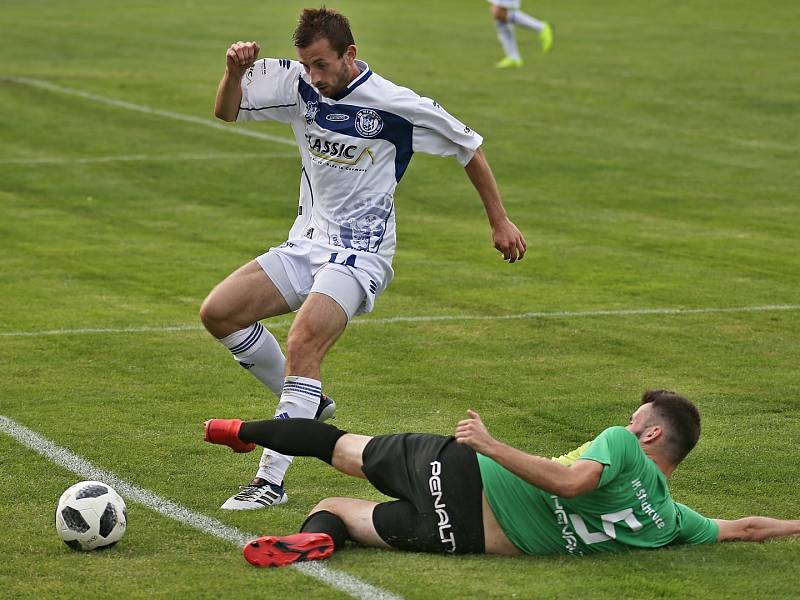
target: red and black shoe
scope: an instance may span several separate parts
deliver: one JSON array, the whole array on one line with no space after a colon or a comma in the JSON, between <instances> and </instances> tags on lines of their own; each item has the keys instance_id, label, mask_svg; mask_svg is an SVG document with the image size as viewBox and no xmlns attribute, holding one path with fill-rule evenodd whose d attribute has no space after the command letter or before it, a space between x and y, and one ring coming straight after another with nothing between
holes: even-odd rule
<instances>
[{"instance_id":1,"label":"red and black shoe","mask_svg":"<svg viewBox=\"0 0 800 600\"><path fill-rule=\"evenodd\" d=\"M256 448L256 443L246 443L240 440L238 436L243 421L238 419L210 419L204 423L204 440L211 443L225 445L229 446L235 453L245 453L250 452Z\"/></svg>"},{"instance_id":2,"label":"red and black shoe","mask_svg":"<svg viewBox=\"0 0 800 600\"><path fill-rule=\"evenodd\" d=\"M288 565L297 562L326 559L331 556L334 550L334 544L331 536L325 533L314 533L309 532L283 536L266 536L260 537L248 543L243 549L244 558L251 564L258 567L275 567Z\"/></svg>"}]
</instances>

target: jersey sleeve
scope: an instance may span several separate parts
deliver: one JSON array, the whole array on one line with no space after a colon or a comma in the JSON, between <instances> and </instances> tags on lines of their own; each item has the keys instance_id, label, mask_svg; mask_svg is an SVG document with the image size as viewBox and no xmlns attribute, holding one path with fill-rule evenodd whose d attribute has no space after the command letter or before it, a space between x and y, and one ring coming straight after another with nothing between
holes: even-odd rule
<instances>
[{"instance_id":1,"label":"jersey sleeve","mask_svg":"<svg viewBox=\"0 0 800 600\"><path fill-rule=\"evenodd\" d=\"M242 100L236 121L269 120L289 122L299 114L300 104L298 89L298 80L303 70L300 63L286 59L274 59L268 58L256 61L246 73L242 80Z\"/></svg>"},{"instance_id":2,"label":"jersey sleeve","mask_svg":"<svg viewBox=\"0 0 800 600\"><path fill-rule=\"evenodd\" d=\"M675 502L676 513L678 518L679 532L672 544L700 544L715 543L719 535L719 525L711 519L701 515L685 505Z\"/></svg>"},{"instance_id":3,"label":"jersey sleeve","mask_svg":"<svg viewBox=\"0 0 800 600\"><path fill-rule=\"evenodd\" d=\"M581 455L578 460L592 460L605 465L597 488L602 487L614 479L623 469L626 460L630 454L629 449L632 443L639 445L635 437L623 427L616 426L608 428L601 433Z\"/></svg>"},{"instance_id":4,"label":"jersey sleeve","mask_svg":"<svg viewBox=\"0 0 800 600\"><path fill-rule=\"evenodd\" d=\"M570 466L575 463L590 446L592 442L588 441L571 451L558 457L552 457L551 460L565 466Z\"/></svg>"},{"instance_id":5,"label":"jersey sleeve","mask_svg":"<svg viewBox=\"0 0 800 600\"><path fill-rule=\"evenodd\" d=\"M460 164L464 166L471 161L474 154L483 142L483 137L451 115L431 98L420 97L416 109L413 120L413 151L440 156L455 156Z\"/></svg>"}]
</instances>

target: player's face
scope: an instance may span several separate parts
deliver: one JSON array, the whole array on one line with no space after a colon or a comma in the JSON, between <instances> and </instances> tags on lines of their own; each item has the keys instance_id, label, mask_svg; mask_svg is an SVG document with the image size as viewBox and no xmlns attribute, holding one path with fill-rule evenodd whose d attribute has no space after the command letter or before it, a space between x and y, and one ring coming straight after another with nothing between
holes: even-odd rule
<instances>
[{"instance_id":1,"label":"player's face","mask_svg":"<svg viewBox=\"0 0 800 600\"><path fill-rule=\"evenodd\" d=\"M354 45L349 46L342 56L332 49L327 38L321 38L308 47L297 49L300 61L313 84L323 96L329 97L335 95L344 89L358 75L358 70L354 63L357 49Z\"/></svg>"},{"instance_id":2,"label":"player's face","mask_svg":"<svg viewBox=\"0 0 800 600\"><path fill-rule=\"evenodd\" d=\"M653 408L651 404L647 403L640 406L632 415L629 423L626 429L635 435L639 438L647 430L651 412Z\"/></svg>"}]
</instances>

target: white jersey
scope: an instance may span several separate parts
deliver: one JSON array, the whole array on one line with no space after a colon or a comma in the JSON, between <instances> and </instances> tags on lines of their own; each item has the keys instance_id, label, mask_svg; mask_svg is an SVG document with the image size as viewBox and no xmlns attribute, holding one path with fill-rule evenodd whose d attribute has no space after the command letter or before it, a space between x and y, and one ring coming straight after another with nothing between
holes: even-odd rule
<instances>
[{"instance_id":1,"label":"white jersey","mask_svg":"<svg viewBox=\"0 0 800 600\"><path fill-rule=\"evenodd\" d=\"M438 103L397 85L372 72L364 61L355 61L362 73L335 97L324 97L310 83L302 65L297 61L267 58L256 61L242 80L243 97L237 120L273 120L290 123L299 146L302 163L298 214L289 236L289 240L306 238L335 250L372 253L373 259L385 265L387 278L380 287L387 285L392 276L391 263L396 247L394 201L394 191L415 152L455 157L465 166L482 142L482 137L446 112Z\"/></svg>"}]
</instances>

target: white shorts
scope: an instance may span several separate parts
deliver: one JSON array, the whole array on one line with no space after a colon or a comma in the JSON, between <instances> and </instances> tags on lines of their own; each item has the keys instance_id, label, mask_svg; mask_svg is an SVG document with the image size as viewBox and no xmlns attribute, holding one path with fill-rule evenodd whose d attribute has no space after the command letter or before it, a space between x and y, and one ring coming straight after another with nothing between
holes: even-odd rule
<instances>
[{"instance_id":1,"label":"white shorts","mask_svg":"<svg viewBox=\"0 0 800 600\"><path fill-rule=\"evenodd\" d=\"M521 0L487 0L490 4L502 7L509 9L520 9L521 5Z\"/></svg>"},{"instance_id":2,"label":"white shorts","mask_svg":"<svg viewBox=\"0 0 800 600\"><path fill-rule=\"evenodd\" d=\"M256 260L275 285L293 311L297 311L311 292L323 293L335 300L343 309L349 320L360 314L372 312L375 301L393 278L393 271L389 262L376 254L325 245L304 238L297 240L289 240L261 255Z\"/></svg>"}]
</instances>

